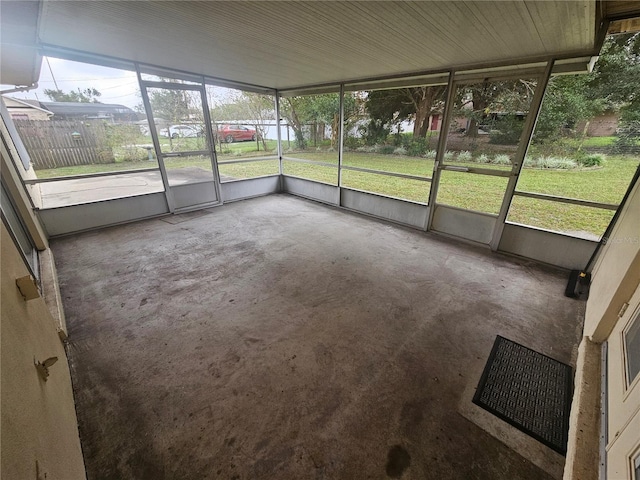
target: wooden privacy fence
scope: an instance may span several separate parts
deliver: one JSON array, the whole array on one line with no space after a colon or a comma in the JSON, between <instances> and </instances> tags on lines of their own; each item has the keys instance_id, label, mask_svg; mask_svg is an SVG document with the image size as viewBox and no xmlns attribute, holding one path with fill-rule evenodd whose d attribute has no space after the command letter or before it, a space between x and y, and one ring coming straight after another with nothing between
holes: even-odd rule
<instances>
[{"instance_id":1,"label":"wooden privacy fence","mask_svg":"<svg viewBox=\"0 0 640 480\"><path fill-rule=\"evenodd\" d=\"M35 120L14 120L17 129L31 159L34 169L47 169L60 167L115 162L113 152L108 143L107 127L103 121Z\"/></svg>"}]
</instances>

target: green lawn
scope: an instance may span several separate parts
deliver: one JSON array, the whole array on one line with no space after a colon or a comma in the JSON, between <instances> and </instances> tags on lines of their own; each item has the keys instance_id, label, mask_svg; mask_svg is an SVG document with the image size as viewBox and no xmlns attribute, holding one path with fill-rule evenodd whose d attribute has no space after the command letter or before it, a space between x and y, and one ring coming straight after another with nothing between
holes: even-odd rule
<instances>
[{"instance_id":1,"label":"green lawn","mask_svg":"<svg viewBox=\"0 0 640 480\"><path fill-rule=\"evenodd\" d=\"M37 178L51 178L78 175L113 172L149 168L158 168L157 160L149 161L147 157L147 152L141 145L152 145L151 137L140 137L138 144L114 149L115 162L111 163L84 165L36 170ZM276 141L271 140L266 142L269 150L265 153L261 142L259 151L255 142L239 142L227 144L222 144L222 153L219 152L220 146L216 149L218 161L222 162L254 157L271 156L276 156ZM163 151L191 151L206 147L201 138L181 138L172 140L173 149L169 143L169 139L163 138L160 142ZM211 170L209 157L169 157L165 162L167 169L178 168L193 166ZM250 167L237 165L225 167L225 172L238 172L238 178L246 178L246 175L255 176L250 174ZM267 169L271 173L277 174L279 169L267 168L263 162L253 163L255 171L261 171ZM136 160L129 160L132 156Z\"/></svg>"},{"instance_id":2,"label":"green lawn","mask_svg":"<svg viewBox=\"0 0 640 480\"><path fill-rule=\"evenodd\" d=\"M586 137L582 140L577 139L572 143L578 146L581 144L583 148L594 147L604 147L612 145L618 137L612 136L606 136L604 137Z\"/></svg>"},{"instance_id":3,"label":"green lawn","mask_svg":"<svg viewBox=\"0 0 640 480\"><path fill-rule=\"evenodd\" d=\"M638 157L610 156L603 167L590 169L554 170L525 168L522 172L517 189L523 191L575 198L605 203L619 204L640 160ZM613 215L613 211L520 197L515 197L507 220L550 230L601 236ZM499 212L507 182L506 178L447 171L443 171L439 186L438 203L494 214ZM343 170L342 178L344 186L419 202L427 203L431 183L347 170ZM422 158L349 152L344 155L344 165L355 166L385 171L431 177L434 162ZM337 185L337 158L335 153L306 152L301 154L289 154L293 157L336 164L335 168L285 161L284 173L299 176ZM486 168L490 165L454 162L458 165Z\"/></svg>"},{"instance_id":4,"label":"green lawn","mask_svg":"<svg viewBox=\"0 0 640 480\"><path fill-rule=\"evenodd\" d=\"M221 176L227 176L236 179L244 179L267 175L275 175L279 174L279 162L276 158L271 160L258 161L249 163L229 164L219 164L219 172ZM222 179L224 182L224 177Z\"/></svg>"},{"instance_id":5,"label":"green lawn","mask_svg":"<svg viewBox=\"0 0 640 480\"><path fill-rule=\"evenodd\" d=\"M567 170L547 170L526 168L522 171L517 190L576 198L606 203L617 204L622 198L640 158L627 156L608 157L604 167ZM613 215L612 211L519 197L515 197L507 220L547 229L572 233L583 232L600 236ZM438 203L489 213L498 213L507 182L506 178L449 171L443 171L438 194ZM430 182L342 169L343 186L423 203L429 200ZM434 160L416 157L367 153L344 152L343 165L431 178ZM248 163L224 164L225 161L275 154L256 150L255 142L223 144L223 154L218 153L220 175L236 178L248 178L279 173L279 165L276 159ZM303 152L285 152L285 156L334 165L330 166L283 160L283 173L336 185L338 181L337 152L308 150ZM123 171L142 168L157 167L157 162L144 160L132 161L117 160L116 163L70 167L37 171L38 178L48 178L89 173ZM208 157L178 157L166 159L167 170L188 167L211 169ZM473 167L509 169L503 166L453 162L458 165ZM275 141L269 141L268 148L275 148ZM181 139L195 142L200 139ZM188 150L189 145L181 144Z\"/></svg>"}]
</instances>

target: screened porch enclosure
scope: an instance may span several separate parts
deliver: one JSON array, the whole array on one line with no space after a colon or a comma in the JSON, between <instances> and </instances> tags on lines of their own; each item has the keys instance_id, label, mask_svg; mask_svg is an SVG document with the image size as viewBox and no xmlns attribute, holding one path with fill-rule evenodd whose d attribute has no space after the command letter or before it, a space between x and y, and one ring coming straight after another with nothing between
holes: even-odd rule
<instances>
[{"instance_id":1,"label":"screened porch enclosure","mask_svg":"<svg viewBox=\"0 0 640 480\"><path fill-rule=\"evenodd\" d=\"M626 470L629 480L637 476L640 448L637 437L639 381L625 369L638 309L638 177L640 173L640 109L637 87L640 70L640 2L584 0L452 1L138 1L0 0L0 162L2 166L2 406L2 471L15 478L123 478L439 478L593 480ZM563 364L559 441L551 447L530 426L543 418L529 400L550 395L542 373L521 388L512 369L500 392L528 396L508 415L473 400L488 387L498 336ZM568 272L591 286L589 302L569 297Z\"/></svg>"},{"instance_id":2,"label":"screened porch enclosure","mask_svg":"<svg viewBox=\"0 0 640 480\"><path fill-rule=\"evenodd\" d=\"M623 195L622 188L617 196L599 196L588 189L580 199L555 190L530 191L526 182L529 177L540 178L549 173L533 167L528 152L548 82L564 70L563 61L459 71L387 80L348 83L311 89L249 91L211 78L132 63L117 68L81 62L61 59L57 61L86 66L99 75L136 74L131 90L142 99L143 121L106 125L115 162L35 170L35 177L24 181L30 187L41 219L52 237L170 213L178 213L274 193L288 193L419 229L490 246L492 250L510 253L567 268L579 268L589 258ZM370 105L380 99L406 98L412 95L427 99L427 116L399 125L384 138L380 137ZM570 218L583 216L582 209L595 214L591 223L572 225ZM30 144L21 142L19 123L15 123L16 145L28 156ZM252 136L234 139L230 132L243 128ZM547 216L565 215L570 221L551 223ZM620 175L630 178L633 170L629 168ZM424 130L415 137L420 121Z\"/></svg>"}]
</instances>

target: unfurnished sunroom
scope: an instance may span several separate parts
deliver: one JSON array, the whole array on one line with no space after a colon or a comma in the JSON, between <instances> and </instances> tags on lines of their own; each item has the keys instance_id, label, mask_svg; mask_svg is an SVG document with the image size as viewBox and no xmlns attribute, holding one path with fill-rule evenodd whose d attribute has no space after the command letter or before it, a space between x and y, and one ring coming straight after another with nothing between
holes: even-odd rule
<instances>
[{"instance_id":1,"label":"unfurnished sunroom","mask_svg":"<svg viewBox=\"0 0 640 480\"><path fill-rule=\"evenodd\" d=\"M585 478L637 479L640 462L638 360L640 294L637 87L640 71L639 2L283 2L45 1L2 2L2 219L2 468L8 478ZM551 378L560 386L553 413L544 412ZM494 375L503 354L514 366Z\"/></svg>"}]
</instances>

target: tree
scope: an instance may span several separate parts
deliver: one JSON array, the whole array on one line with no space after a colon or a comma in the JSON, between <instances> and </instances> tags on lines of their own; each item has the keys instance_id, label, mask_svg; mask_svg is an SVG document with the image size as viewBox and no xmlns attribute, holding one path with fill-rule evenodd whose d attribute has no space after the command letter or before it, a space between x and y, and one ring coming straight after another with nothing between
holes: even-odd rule
<instances>
[{"instance_id":1,"label":"tree","mask_svg":"<svg viewBox=\"0 0 640 480\"><path fill-rule=\"evenodd\" d=\"M602 104L596 100L588 98L587 93L590 79L588 75L554 76L549 81L534 135L534 141L541 142L548 142L559 138L567 128L572 128L580 122L591 118L602 110Z\"/></svg>"},{"instance_id":2,"label":"tree","mask_svg":"<svg viewBox=\"0 0 640 480\"><path fill-rule=\"evenodd\" d=\"M211 116L214 121L238 121L251 123L262 143L264 150L267 150L266 138L268 130L269 123L275 122L275 108L274 99L272 96L249 92L238 92L232 96L227 95L224 102L220 102L211 109Z\"/></svg>"},{"instance_id":3,"label":"tree","mask_svg":"<svg viewBox=\"0 0 640 480\"><path fill-rule=\"evenodd\" d=\"M309 97L283 97L281 104L281 113L287 120L288 125L294 130L296 145L299 149L306 149L306 141L303 129L304 126L303 121L298 113L298 110L304 110L304 99Z\"/></svg>"},{"instance_id":4,"label":"tree","mask_svg":"<svg viewBox=\"0 0 640 480\"><path fill-rule=\"evenodd\" d=\"M101 92L94 88L90 88L82 89L78 88L77 90L71 90L67 93L59 89L45 89L44 93L50 100L58 102L89 103L99 103L98 97L101 97Z\"/></svg>"},{"instance_id":5,"label":"tree","mask_svg":"<svg viewBox=\"0 0 640 480\"><path fill-rule=\"evenodd\" d=\"M640 119L640 92L638 86L640 82L640 33L609 36L604 44L593 72L589 76L587 96L591 100L600 100L604 109L616 110L620 111L622 120L626 120L635 118Z\"/></svg>"},{"instance_id":6,"label":"tree","mask_svg":"<svg viewBox=\"0 0 640 480\"><path fill-rule=\"evenodd\" d=\"M462 86L457 90L456 116L470 119L465 134L474 138L478 137L480 123L489 122L496 120L492 116L501 115L495 118L503 118L513 127L518 128L519 122L514 120L516 116L528 112L530 103L535 90L536 82L531 80L525 79L494 81L488 79L483 82Z\"/></svg>"},{"instance_id":7,"label":"tree","mask_svg":"<svg viewBox=\"0 0 640 480\"><path fill-rule=\"evenodd\" d=\"M397 125L405 120L414 120L413 138L425 138L429 127L429 119L432 115L442 112L444 97L446 86L424 86L422 87L402 88L398 89L371 91L368 95L365 106L367 112L373 122L369 126L380 129L384 126Z\"/></svg>"},{"instance_id":8,"label":"tree","mask_svg":"<svg viewBox=\"0 0 640 480\"><path fill-rule=\"evenodd\" d=\"M566 127L570 128L582 121L586 121L608 110L619 112L623 127L634 120L640 121L640 92L637 86L640 79L640 33L609 36L605 42L592 73L586 74L552 77L548 85L534 138L540 142L551 141L560 137Z\"/></svg>"},{"instance_id":9,"label":"tree","mask_svg":"<svg viewBox=\"0 0 640 480\"><path fill-rule=\"evenodd\" d=\"M275 114L275 101L273 97L256 93L246 92L242 93L243 102L249 114L249 118L254 122L253 124L263 145L263 149L267 151L266 137L270 120L274 122Z\"/></svg>"},{"instance_id":10,"label":"tree","mask_svg":"<svg viewBox=\"0 0 640 480\"><path fill-rule=\"evenodd\" d=\"M287 120L294 132L298 148L306 148L306 141L304 133L305 125L314 128L314 135L323 141L327 124L331 125L331 147L336 148L339 140L338 135L340 131L340 97L338 93L325 94L291 97L284 97L281 106L281 113ZM356 112L356 101L354 96L350 94L344 94L344 102L345 120L347 124Z\"/></svg>"},{"instance_id":11,"label":"tree","mask_svg":"<svg viewBox=\"0 0 640 480\"><path fill-rule=\"evenodd\" d=\"M191 98L190 91L184 90L159 88L149 89L149 100L154 118L162 118L172 124L180 123L184 119L190 118L191 114L196 114L198 118L202 117L202 110L199 101L199 93L197 92L193 95L198 95L197 99Z\"/></svg>"}]
</instances>

